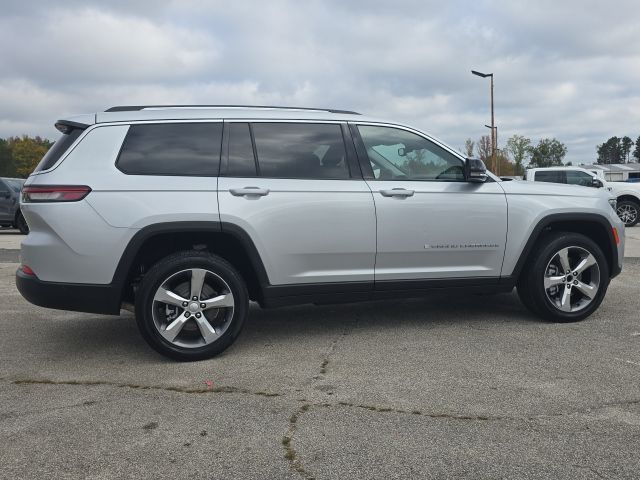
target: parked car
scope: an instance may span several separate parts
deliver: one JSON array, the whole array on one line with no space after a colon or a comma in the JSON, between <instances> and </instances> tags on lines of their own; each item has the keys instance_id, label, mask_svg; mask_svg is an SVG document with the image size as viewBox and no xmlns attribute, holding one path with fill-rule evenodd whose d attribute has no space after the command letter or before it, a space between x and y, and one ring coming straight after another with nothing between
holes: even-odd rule
<instances>
[{"instance_id":1,"label":"parked car","mask_svg":"<svg viewBox=\"0 0 640 480\"><path fill-rule=\"evenodd\" d=\"M535 168L527 170L525 180L533 181L572 184L600 188L604 187L616 198L616 210L618 215L628 228L636 225L640 219L640 184L625 182L608 182L601 178L594 172L578 167L551 167L547 168Z\"/></svg>"},{"instance_id":2,"label":"parked car","mask_svg":"<svg viewBox=\"0 0 640 480\"><path fill-rule=\"evenodd\" d=\"M625 230L604 190L516 181L504 182L487 172L481 160L464 158L453 149L417 129L347 111L264 107L122 107L56 122L61 135L23 187L22 209L33 231L22 242L21 265L15 277L19 291L29 302L46 307L118 315L122 307L134 309L140 332L149 345L164 355L183 360L205 359L223 351L237 338L249 313L250 299L265 307L310 303L330 303L422 296L431 291L451 291L460 294L510 292L515 286L523 303L538 316L560 322L583 320L600 306L610 280L622 270Z\"/></svg>"},{"instance_id":3,"label":"parked car","mask_svg":"<svg viewBox=\"0 0 640 480\"><path fill-rule=\"evenodd\" d=\"M27 234L29 229L20 208L20 192L25 180L12 178L0 178L0 227L11 227L19 229L22 234Z\"/></svg>"}]
</instances>

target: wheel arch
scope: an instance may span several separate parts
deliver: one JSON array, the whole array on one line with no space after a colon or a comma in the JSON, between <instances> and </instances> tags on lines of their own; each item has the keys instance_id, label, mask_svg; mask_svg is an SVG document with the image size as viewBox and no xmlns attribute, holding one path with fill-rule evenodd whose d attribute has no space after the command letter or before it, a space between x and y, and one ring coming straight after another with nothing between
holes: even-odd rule
<instances>
[{"instance_id":1,"label":"wheel arch","mask_svg":"<svg viewBox=\"0 0 640 480\"><path fill-rule=\"evenodd\" d=\"M613 235L612 226L606 217L593 213L562 213L558 214L552 214L542 218L534 228L518 259L511 276L516 282L520 276L522 270L529 260L535 245L549 232L565 231L583 234L593 240L602 250L608 263L610 278L618 274L619 268L617 262L617 245Z\"/></svg>"},{"instance_id":2,"label":"wheel arch","mask_svg":"<svg viewBox=\"0 0 640 480\"><path fill-rule=\"evenodd\" d=\"M244 279L251 299L262 302L264 287L269 284L268 277L260 256L250 236L241 228L236 225L225 222L168 222L151 225L143 228L134 235L126 247L115 271L112 284L119 290L121 301L132 301L135 293L136 281L157 261L175 252L187 249L205 250L221 257L228 261L238 270Z\"/></svg>"},{"instance_id":3,"label":"wheel arch","mask_svg":"<svg viewBox=\"0 0 640 480\"><path fill-rule=\"evenodd\" d=\"M615 199L619 202L624 201L629 201L634 203L640 207L640 199L639 197L632 194L626 193L624 193L619 196Z\"/></svg>"}]
</instances>

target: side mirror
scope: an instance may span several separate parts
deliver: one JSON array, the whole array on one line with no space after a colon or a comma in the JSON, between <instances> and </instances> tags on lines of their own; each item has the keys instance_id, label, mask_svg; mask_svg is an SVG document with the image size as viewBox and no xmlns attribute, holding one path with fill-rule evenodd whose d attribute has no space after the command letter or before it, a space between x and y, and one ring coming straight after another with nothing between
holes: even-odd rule
<instances>
[{"instance_id":1,"label":"side mirror","mask_svg":"<svg viewBox=\"0 0 640 480\"><path fill-rule=\"evenodd\" d=\"M486 167L483 161L479 159L471 158L467 158L465 162L465 178L467 182L476 183L483 183L488 179Z\"/></svg>"},{"instance_id":2,"label":"side mirror","mask_svg":"<svg viewBox=\"0 0 640 480\"><path fill-rule=\"evenodd\" d=\"M599 179L594 177L592 180L592 186L596 188L601 188L604 186L603 182Z\"/></svg>"}]
</instances>

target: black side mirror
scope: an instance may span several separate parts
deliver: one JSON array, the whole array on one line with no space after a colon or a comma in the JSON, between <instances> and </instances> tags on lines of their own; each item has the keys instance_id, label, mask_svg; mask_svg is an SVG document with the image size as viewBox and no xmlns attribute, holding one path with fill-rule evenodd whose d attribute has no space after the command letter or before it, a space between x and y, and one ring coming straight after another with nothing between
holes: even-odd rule
<instances>
[{"instance_id":1,"label":"black side mirror","mask_svg":"<svg viewBox=\"0 0 640 480\"><path fill-rule=\"evenodd\" d=\"M592 186L596 188L601 188L604 186L602 181L599 179L594 177L592 180Z\"/></svg>"},{"instance_id":2,"label":"black side mirror","mask_svg":"<svg viewBox=\"0 0 640 480\"><path fill-rule=\"evenodd\" d=\"M473 183L483 183L488 179L486 167L483 161L479 159L471 158L467 158L465 162L465 181Z\"/></svg>"}]
</instances>

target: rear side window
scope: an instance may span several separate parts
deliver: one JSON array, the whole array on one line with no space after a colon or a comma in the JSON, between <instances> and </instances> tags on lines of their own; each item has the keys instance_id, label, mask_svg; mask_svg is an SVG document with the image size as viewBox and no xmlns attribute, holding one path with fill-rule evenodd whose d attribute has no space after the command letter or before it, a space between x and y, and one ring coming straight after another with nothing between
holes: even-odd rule
<instances>
[{"instance_id":1,"label":"rear side window","mask_svg":"<svg viewBox=\"0 0 640 480\"><path fill-rule=\"evenodd\" d=\"M244 177L255 177L257 174L256 165L250 131L248 123L231 123L229 126L229 144L227 176Z\"/></svg>"},{"instance_id":2,"label":"rear side window","mask_svg":"<svg viewBox=\"0 0 640 480\"><path fill-rule=\"evenodd\" d=\"M117 166L123 173L138 175L207 176L217 176L220 158L222 131L222 122L214 123L171 123L132 125L129 129L117 161Z\"/></svg>"},{"instance_id":3,"label":"rear side window","mask_svg":"<svg viewBox=\"0 0 640 480\"><path fill-rule=\"evenodd\" d=\"M61 157L69 148L81 134L83 130L75 128L68 133L63 133L55 142L47 152L35 169L34 172L50 169Z\"/></svg>"},{"instance_id":4,"label":"rear side window","mask_svg":"<svg viewBox=\"0 0 640 480\"><path fill-rule=\"evenodd\" d=\"M562 171L536 171L535 174L535 181L545 182L552 183L565 183L565 179Z\"/></svg>"},{"instance_id":5,"label":"rear side window","mask_svg":"<svg viewBox=\"0 0 640 480\"><path fill-rule=\"evenodd\" d=\"M341 126L337 124L285 123L253 123L252 127L257 153L259 173L261 177L282 178L323 179L346 179L350 178Z\"/></svg>"}]
</instances>

